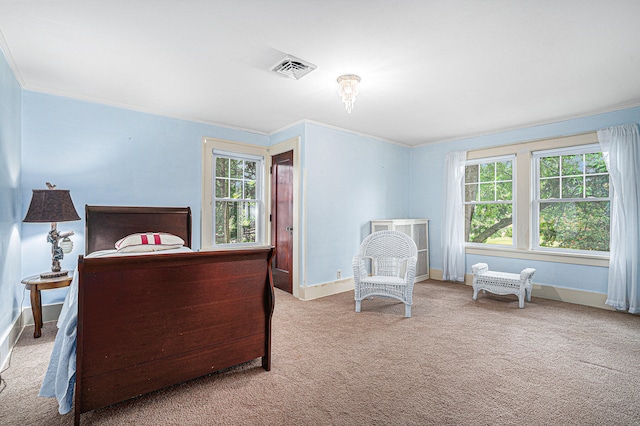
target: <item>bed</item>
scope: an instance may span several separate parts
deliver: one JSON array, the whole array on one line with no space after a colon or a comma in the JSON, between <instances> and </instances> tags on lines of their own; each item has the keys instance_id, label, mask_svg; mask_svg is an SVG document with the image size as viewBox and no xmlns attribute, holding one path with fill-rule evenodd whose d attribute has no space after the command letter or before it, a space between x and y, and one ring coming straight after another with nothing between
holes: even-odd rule
<instances>
[{"instance_id":1,"label":"bed","mask_svg":"<svg viewBox=\"0 0 640 426\"><path fill-rule=\"evenodd\" d=\"M119 257L80 256L74 281L77 281L77 325L74 414L77 425L83 413L261 357L263 368L269 372L271 363L271 322L274 306L274 293L271 272L272 246L249 249L201 252L168 251L150 255L133 253ZM113 248L116 241L127 235L139 232L164 232L181 237L185 246L191 246L191 213L189 208L86 206L86 254ZM72 335L72 331L59 329L58 335ZM65 305L73 299L72 286Z\"/></svg>"}]
</instances>

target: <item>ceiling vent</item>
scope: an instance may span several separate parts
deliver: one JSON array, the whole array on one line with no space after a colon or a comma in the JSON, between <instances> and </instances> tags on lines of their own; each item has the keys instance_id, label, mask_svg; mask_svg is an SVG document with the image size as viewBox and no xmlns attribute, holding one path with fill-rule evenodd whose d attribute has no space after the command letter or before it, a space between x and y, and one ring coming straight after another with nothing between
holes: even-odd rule
<instances>
[{"instance_id":1,"label":"ceiling vent","mask_svg":"<svg viewBox=\"0 0 640 426\"><path fill-rule=\"evenodd\" d=\"M290 55L287 55L270 69L272 71L290 78L298 80L299 79L317 68L317 66Z\"/></svg>"}]
</instances>

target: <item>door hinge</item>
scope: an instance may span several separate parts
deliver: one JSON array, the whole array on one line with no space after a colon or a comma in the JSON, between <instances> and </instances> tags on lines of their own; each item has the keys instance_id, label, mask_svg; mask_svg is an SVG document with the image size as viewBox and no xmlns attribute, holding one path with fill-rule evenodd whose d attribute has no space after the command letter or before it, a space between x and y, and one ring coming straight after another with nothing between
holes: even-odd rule
<instances>
[{"instance_id":1,"label":"door hinge","mask_svg":"<svg viewBox=\"0 0 640 426\"><path fill-rule=\"evenodd\" d=\"M271 223L272 219L272 214L270 214L269 216L269 220Z\"/></svg>"}]
</instances>

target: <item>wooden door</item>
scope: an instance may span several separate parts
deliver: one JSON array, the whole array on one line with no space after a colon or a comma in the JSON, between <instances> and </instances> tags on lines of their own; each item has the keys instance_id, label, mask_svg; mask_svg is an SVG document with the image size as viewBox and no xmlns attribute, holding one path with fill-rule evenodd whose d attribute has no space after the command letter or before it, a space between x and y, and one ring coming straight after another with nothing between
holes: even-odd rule
<instances>
[{"instance_id":1,"label":"wooden door","mask_svg":"<svg viewBox=\"0 0 640 426\"><path fill-rule=\"evenodd\" d=\"M293 150L278 155L272 156L271 183L272 194L271 209L271 233L272 245L276 247L276 254L272 263L274 286L292 294L293 258Z\"/></svg>"}]
</instances>

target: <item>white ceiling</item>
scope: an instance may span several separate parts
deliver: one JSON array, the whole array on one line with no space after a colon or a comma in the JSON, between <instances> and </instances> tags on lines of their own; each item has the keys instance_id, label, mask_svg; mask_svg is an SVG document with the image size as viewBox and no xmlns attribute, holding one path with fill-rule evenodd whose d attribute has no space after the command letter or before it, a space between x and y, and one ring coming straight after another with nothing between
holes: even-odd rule
<instances>
[{"instance_id":1,"label":"white ceiling","mask_svg":"<svg viewBox=\"0 0 640 426\"><path fill-rule=\"evenodd\" d=\"M270 133L306 119L408 145L416 145L534 125L640 105L640 0L631 0L225 0L0 0L0 45L23 88L97 102L179 118ZM268 71L287 53L319 66L316 70L297 81ZM352 113L348 115L337 94L337 76L350 72L362 76L360 93Z\"/></svg>"}]
</instances>

